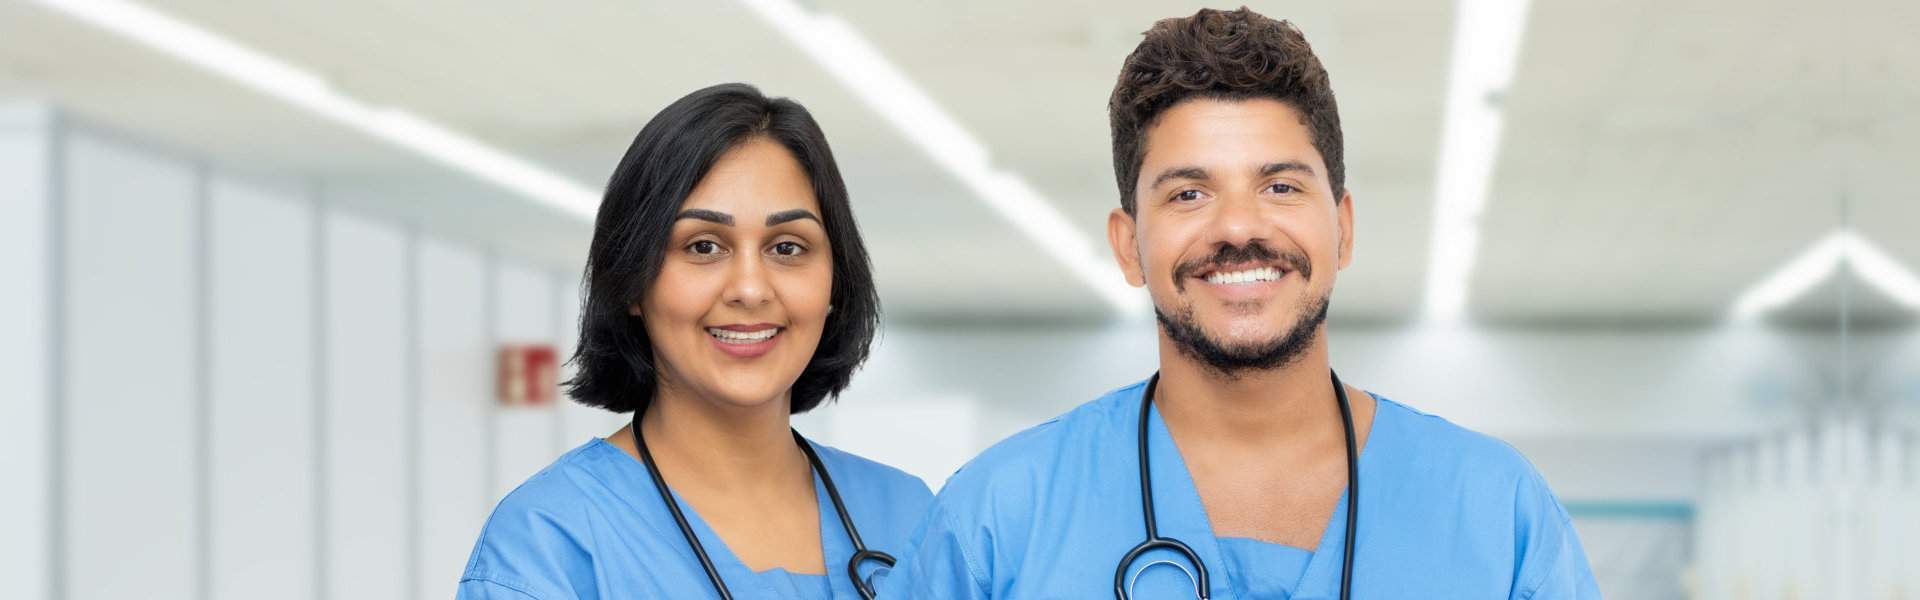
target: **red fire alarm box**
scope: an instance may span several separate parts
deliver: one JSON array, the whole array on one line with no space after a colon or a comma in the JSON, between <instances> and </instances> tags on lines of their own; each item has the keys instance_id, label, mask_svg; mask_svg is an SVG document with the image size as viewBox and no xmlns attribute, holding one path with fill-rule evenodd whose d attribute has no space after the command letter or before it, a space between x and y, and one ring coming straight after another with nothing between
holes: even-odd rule
<instances>
[{"instance_id":1,"label":"red fire alarm box","mask_svg":"<svg viewBox=\"0 0 1920 600\"><path fill-rule=\"evenodd\" d=\"M551 405L557 396L557 353L552 345L540 344L504 345L499 351L498 372L499 399L503 405L512 406Z\"/></svg>"}]
</instances>

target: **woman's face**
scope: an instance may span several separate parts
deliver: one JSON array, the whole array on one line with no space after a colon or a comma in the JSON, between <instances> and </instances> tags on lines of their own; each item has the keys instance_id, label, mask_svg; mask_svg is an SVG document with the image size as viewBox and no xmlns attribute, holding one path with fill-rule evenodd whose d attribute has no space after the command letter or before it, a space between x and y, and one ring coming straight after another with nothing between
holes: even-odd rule
<instances>
[{"instance_id":1,"label":"woman's face","mask_svg":"<svg viewBox=\"0 0 1920 600\"><path fill-rule=\"evenodd\" d=\"M774 403L789 407L790 389L812 357L821 338L828 313L833 282L830 244L809 177L791 153L773 140L755 137L726 152L686 198L675 218L660 274L636 307L650 339L663 386L709 401L746 408Z\"/></svg>"}]
</instances>

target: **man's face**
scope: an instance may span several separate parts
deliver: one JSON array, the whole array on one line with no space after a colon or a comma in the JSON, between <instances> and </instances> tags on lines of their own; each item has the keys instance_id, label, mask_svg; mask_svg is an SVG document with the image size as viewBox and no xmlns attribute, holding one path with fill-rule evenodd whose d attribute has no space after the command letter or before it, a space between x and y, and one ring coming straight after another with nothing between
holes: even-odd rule
<instances>
[{"instance_id":1,"label":"man's face","mask_svg":"<svg viewBox=\"0 0 1920 600\"><path fill-rule=\"evenodd\" d=\"M1351 263L1352 201L1334 197L1325 165L1297 111L1279 101L1260 99L1228 101L1200 98L1183 102L1166 111L1147 133L1142 166L1138 174L1134 216L1117 209L1110 215L1109 236L1114 252L1131 284L1147 286L1164 331L1185 353L1229 374L1248 368L1284 368L1316 341L1337 271Z\"/></svg>"}]
</instances>

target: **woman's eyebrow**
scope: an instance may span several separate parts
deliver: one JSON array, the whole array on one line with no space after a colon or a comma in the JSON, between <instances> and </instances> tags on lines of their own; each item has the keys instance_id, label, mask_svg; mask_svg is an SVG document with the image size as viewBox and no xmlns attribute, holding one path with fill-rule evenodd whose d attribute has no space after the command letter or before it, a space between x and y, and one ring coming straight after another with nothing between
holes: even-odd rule
<instances>
[{"instance_id":1,"label":"woman's eyebrow","mask_svg":"<svg viewBox=\"0 0 1920 600\"><path fill-rule=\"evenodd\" d=\"M812 220L819 224L822 221L812 212L805 209L791 209L771 214L767 217L765 223L768 228L785 223L798 220Z\"/></svg>"},{"instance_id":2,"label":"woman's eyebrow","mask_svg":"<svg viewBox=\"0 0 1920 600\"><path fill-rule=\"evenodd\" d=\"M718 224L730 227L734 225L734 220L732 216L727 214L712 210L704 209L688 209L681 212L677 215L675 220L686 219L695 219L712 222Z\"/></svg>"}]
</instances>

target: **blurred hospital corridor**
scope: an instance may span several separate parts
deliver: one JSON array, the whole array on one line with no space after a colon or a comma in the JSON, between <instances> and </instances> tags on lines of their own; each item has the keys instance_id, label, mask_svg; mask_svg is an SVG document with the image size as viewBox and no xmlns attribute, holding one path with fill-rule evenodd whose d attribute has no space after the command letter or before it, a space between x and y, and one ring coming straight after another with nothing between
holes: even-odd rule
<instances>
[{"instance_id":1,"label":"blurred hospital corridor","mask_svg":"<svg viewBox=\"0 0 1920 600\"><path fill-rule=\"evenodd\" d=\"M602 191L635 133L676 97L734 80L806 104L830 140L872 262L883 316L871 356L841 396L792 421L808 438L904 469L937 492L957 467L998 441L1156 373L1156 323L1147 291L1128 285L1108 248L1108 213L1118 207L1107 105L1118 67L1151 23L1208 5L1166 0L965 1L805 0L465 3L445 1L0 0L0 382L0 578L17 600L449 599L488 516L509 491L571 448L618 431L630 417L573 403L559 384L573 375L587 252ZM1920 599L1920 234L1920 0L1312 1L1246 3L1298 26L1324 60L1340 105L1356 242L1326 317L1332 364L1347 383L1514 445L1565 505L1603 594L1614 599Z\"/></svg>"}]
</instances>

